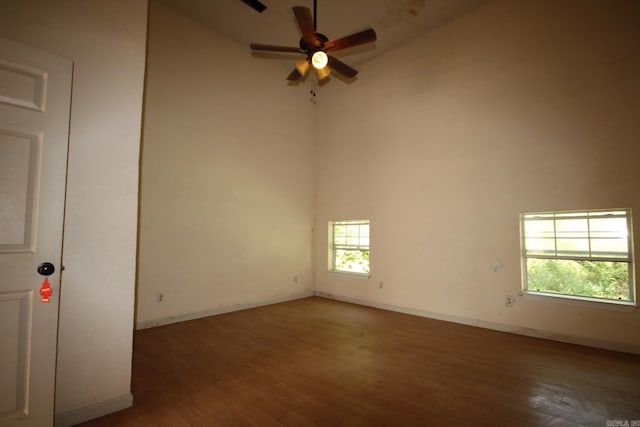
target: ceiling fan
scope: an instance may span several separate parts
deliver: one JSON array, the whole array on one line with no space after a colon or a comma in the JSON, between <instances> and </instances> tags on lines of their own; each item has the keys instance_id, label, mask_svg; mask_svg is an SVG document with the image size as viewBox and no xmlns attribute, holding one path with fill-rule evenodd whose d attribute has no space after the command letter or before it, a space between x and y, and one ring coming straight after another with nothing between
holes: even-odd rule
<instances>
[{"instance_id":1,"label":"ceiling fan","mask_svg":"<svg viewBox=\"0 0 640 427\"><path fill-rule=\"evenodd\" d=\"M330 74L329 67L347 78L354 78L359 72L331 55L332 52L372 42L377 38L375 31L371 28L340 38L331 40L322 33L317 32L317 0L314 0L314 19L309 8L301 6L296 6L292 8L294 14L302 36L299 42L299 47L280 46L254 43L250 44L250 48L255 51L303 53L307 57L297 62L294 69L287 78L290 82L302 79L312 65L316 70L318 80L322 80Z\"/></svg>"}]
</instances>

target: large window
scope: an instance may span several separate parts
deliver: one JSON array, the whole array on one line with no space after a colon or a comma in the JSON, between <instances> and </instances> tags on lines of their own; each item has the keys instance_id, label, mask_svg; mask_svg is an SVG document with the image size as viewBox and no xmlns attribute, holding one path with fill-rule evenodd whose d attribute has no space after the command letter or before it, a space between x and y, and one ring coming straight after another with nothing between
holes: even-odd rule
<instances>
[{"instance_id":1,"label":"large window","mask_svg":"<svg viewBox=\"0 0 640 427\"><path fill-rule=\"evenodd\" d=\"M524 290L532 293L536 292L554 295L561 295L608 301L635 302L633 278L632 230L631 212L628 208L617 210L594 210L578 212L545 212L521 214L521 233L524 285Z\"/></svg>"},{"instance_id":2,"label":"large window","mask_svg":"<svg viewBox=\"0 0 640 427\"><path fill-rule=\"evenodd\" d=\"M369 261L370 241L369 224L369 220L361 220L357 221L337 221L329 223L329 243L330 247L329 264L329 269L332 271L368 275L370 270Z\"/></svg>"}]
</instances>

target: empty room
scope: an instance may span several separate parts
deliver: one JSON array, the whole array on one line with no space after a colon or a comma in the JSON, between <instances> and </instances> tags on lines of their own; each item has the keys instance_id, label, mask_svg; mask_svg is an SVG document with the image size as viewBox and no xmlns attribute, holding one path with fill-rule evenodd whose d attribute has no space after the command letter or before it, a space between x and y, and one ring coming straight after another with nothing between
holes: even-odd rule
<instances>
[{"instance_id":1,"label":"empty room","mask_svg":"<svg viewBox=\"0 0 640 427\"><path fill-rule=\"evenodd\" d=\"M640 316L637 279L640 213L640 2L633 0L351 0L187 0L70 0L1 2L0 36L0 146L4 171L15 171L25 161L24 198L11 172L3 172L0 252L3 256L0 305L7 345L2 352L0 426L221 426L640 425ZM55 156L49 140L63 140Z\"/></svg>"}]
</instances>

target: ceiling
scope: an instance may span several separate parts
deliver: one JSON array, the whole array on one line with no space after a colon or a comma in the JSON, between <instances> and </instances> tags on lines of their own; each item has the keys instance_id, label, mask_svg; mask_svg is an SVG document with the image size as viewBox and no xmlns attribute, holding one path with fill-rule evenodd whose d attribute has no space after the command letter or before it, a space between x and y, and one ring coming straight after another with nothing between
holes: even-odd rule
<instances>
[{"instance_id":1,"label":"ceiling","mask_svg":"<svg viewBox=\"0 0 640 427\"><path fill-rule=\"evenodd\" d=\"M377 32L377 42L337 52L335 56L340 57L350 65L356 65L403 43L412 38L453 18L461 15L487 1L488 0L317 0L317 30L332 39L342 37L367 28L371 27ZM300 35L291 7L296 6L305 6L313 11L313 0L259 0L268 7L261 14L240 0L158 0L163 3L201 22L230 39L242 45L246 45L248 54L250 42L290 46L298 46ZM292 68L296 54L252 53L256 55L269 56L282 59L283 67Z\"/></svg>"}]
</instances>

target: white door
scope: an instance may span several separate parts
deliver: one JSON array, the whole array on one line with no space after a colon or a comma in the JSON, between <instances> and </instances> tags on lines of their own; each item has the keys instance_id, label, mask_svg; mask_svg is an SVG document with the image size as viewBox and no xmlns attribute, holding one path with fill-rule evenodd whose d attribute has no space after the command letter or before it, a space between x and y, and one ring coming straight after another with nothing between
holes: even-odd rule
<instances>
[{"instance_id":1,"label":"white door","mask_svg":"<svg viewBox=\"0 0 640 427\"><path fill-rule=\"evenodd\" d=\"M53 426L57 335L63 225L72 69L72 61L48 52L0 38L0 426ZM44 278L36 268L45 261L55 265L55 272L48 277L52 294L49 302L41 302L40 291Z\"/></svg>"}]
</instances>

